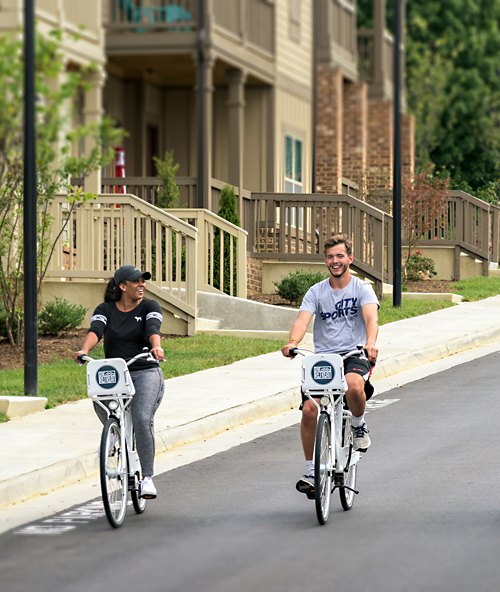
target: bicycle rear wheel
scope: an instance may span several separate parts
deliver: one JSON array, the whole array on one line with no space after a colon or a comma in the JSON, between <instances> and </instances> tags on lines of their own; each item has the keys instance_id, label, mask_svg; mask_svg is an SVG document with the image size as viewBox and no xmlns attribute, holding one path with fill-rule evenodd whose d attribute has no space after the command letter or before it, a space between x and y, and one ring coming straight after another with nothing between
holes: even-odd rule
<instances>
[{"instance_id":1,"label":"bicycle rear wheel","mask_svg":"<svg viewBox=\"0 0 500 592\"><path fill-rule=\"evenodd\" d=\"M327 522L329 516L332 485L332 481L333 459L331 441L331 427L329 418L326 413L321 413L318 421L316 434L315 451L315 502L317 517L320 524L323 525Z\"/></svg>"},{"instance_id":2,"label":"bicycle rear wheel","mask_svg":"<svg viewBox=\"0 0 500 592\"><path fill-rule=\"evenodd\" d=\"M100 478L102 497L105 513L108 520L112 527L117 528L122 525L126 514L128 486L127 456L121 448L121 433L120 426L116 418L110 416L105 422L102 434L100 449Z\"/></svg>"},{"instance_id":3,"label":"bicycle rear wheel","mask_svg":"<svg viewBox=\"0 0 500 592\"><path fill-rule=\"evenodd\" d=\"M346 511L350 510L353 505L356 493L355 492L357 472L357 464L351 464L353 445L353 437L350 417L344 417L342 427L342 447L350 446L350 450L348 459L349 467L347 471L344 471L344 486L340 486L339 492L342 508Z\"/></svg>"}]
</instances>

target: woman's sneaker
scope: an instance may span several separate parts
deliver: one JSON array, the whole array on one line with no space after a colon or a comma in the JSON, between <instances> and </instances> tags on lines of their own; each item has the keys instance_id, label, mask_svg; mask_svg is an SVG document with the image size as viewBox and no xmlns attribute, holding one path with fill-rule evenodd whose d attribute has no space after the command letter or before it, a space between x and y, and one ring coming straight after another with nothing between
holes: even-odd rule
<instances>
[{"instance_id":1,"label":"woman's sneaker","mask_svg":"<svg viewBox=\"0 0 500 592\"><path fill-rule=\"evenodd\" d=\"M140 497L146 499L155 499L157 496L157 491L154 485L151 477L145 477L140 483Z\"/></svg>"},{"instance_id":2,"label":"woman's sneaker","mask_svg":"<svg viewBox=\"0 0 500 592\"><path fill-rule=\"evenodd\" d=\"M297 482L296 487L297 491L305 494L309 494L314 493L314 476L305 475Z\"/></svg>"},{"instance_id":3,"label":"woman's sneaker","mask_svg":"<svg viewBox=\"0 0 500 592\"><path fill-rule=\"evenodd\" d=\"M352 426L353 433L354 439L353 437L354 450L364 452L370 447L371 441L369 435L369 431L365 422L363 424L357 427Z\"/></svg>"}]
</instances>

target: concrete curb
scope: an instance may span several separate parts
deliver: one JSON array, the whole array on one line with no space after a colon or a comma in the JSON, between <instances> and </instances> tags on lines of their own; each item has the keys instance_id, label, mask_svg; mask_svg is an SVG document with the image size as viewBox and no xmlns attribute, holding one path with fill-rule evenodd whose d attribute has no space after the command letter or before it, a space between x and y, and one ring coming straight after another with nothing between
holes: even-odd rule
<instances>
[{"instance_id":1,"label":"concrete curb","mask_svg":"<svg viewBox=\"0 0 500 592\"><path fill-rule=\"evenodd\" d=\"M457 354L467 350L487 345L500 339L500 327L494 328L452 339L418 353L403 353L384 360L377 365L374 371L374 378L375 380L389 377L409 369L413 368Z\"/></svg>"},{"instance_id":2,"label":"concrete curb","mask_svg":"<svg viewBox=\"0 0 500 592\"><path fill-rule=\"evenodd\" d=\"M208 439L226 431L259 419L280 414L297 407L300 387L296 387L257 401L236 406L182 425L157 431L155 435L156 455L197 442ZM85 454L78 458L65 459L46 467L0 482L0 508L15 503L21 502L38 495L45 495L52 491L78 482L98 474L99 462L97 452Z\"/></svg>"},{"instance_id":3,"label":"concrete curb","mask_svg":"<svg viewBox=\"0 0 500 592\"><path fill-rule=\"evenodd\" d=\"M298 407L300 386L297 386L259 400L242 404L175 427L162 429L156 432L157 453L161 453L199 441L207 439L249 422L279 414ZM35 470L0 482L0 507L26 500L37 495L41 495L98 474L98 458L96 452L81 454L79 458L65 459L44 468ZM403 353L384 360L377 365L374 375L375 380L389 377L409 369L416 367L500 340L500 327L498 327L452 339L418 353Z\"/></svg>"}]
</instances>

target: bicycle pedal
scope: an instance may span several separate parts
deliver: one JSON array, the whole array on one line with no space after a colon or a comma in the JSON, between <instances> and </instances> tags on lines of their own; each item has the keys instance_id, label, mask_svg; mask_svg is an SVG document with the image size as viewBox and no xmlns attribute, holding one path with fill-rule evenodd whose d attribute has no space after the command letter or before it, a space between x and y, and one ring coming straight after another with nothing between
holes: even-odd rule
<instances>
[{"instance_id":1,"label":"bicycle pedal","mask_svg":"<svg viewBox=\"0 0 500 592\"><path fill-rule=\"evenodd\" d=\"M146 494L144 495L140 495L139 497L143 499L149 500L156 499L157 496L155 495L150 494Z\"/></svg>"}]
</instances>

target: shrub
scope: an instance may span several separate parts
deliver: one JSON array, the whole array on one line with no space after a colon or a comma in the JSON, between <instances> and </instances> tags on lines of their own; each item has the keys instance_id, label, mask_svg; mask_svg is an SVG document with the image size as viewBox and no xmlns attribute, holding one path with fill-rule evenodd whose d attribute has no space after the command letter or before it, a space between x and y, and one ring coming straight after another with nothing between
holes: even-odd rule
<instances>
[{"instance_id":1,"label":"shrub","mask_svg":"<svg viewBox=\"0 0 500 592\"><path fill-rule=\"evenodd\" d=\"M279 296L290 301L293 304L299 304L307 291L312 285L321 281L327 277L326 275L320 272L309 272L298 270L287 275L278 282L273 282L276 287L276 291Z\"/></svg>"},{"instance_id":2,"label":"shrub","mask_svg":"<svg viewBox=\"0 0 500 592\"><path fill-rule=\"evenodd\" d=\"M178 207L180 188L176 181L176 174L180 166L178 163L174 163L173 151L167 151L163 160L157 157L153 157L157 175L161 181L161 185L158 187L158 191L156 205L161 208L173 208Z\"/></svg>"},{"instance_id":3,"label":"shrub","mask_svg":"<svg viewBox=\"0 0 500 592\"><path fill-rule=\"evenodd\" d=\"M233 293L230 294L230 259L231 255L230 238L229 234L225 233L222 246L223 250L223 271L222 275L223 283L223 292L227 294L236 296L237 291L237 240L233 240ZM225 184L220 195L218 215L222 218L240 227L240 219L238 213L238 202L234 187ZM213 285L221 290L220 253L220 231L217 227L214 232L214 276Z\"/></svg>"},{"instance_id":4,"label":"shrub","mask_svg":"<svg viewBox=\"0 0 500 592\"><path fill-rule=\"evenodd\" d=\"M80 305L75 305L71 304L65 299L56 297L55 299L47 303L40 313L38 321L39 331L42 335L52 335L57 336L64 332L77 327L81 325L86 313L86 308Z\"/></svg>"},{"instance_id":5,"label":"shrub","mask_svg":"<svg viewBox=\"0 0 500 592\"><path fill-rule=\"evenodd\" d=\"M421 251L418 250L406 260L405 271L406 280L414 281L429 279L437 274L435 268L433 259L422 256Z\"/></svg>"},{"instance_id":6,"label":"shrub","mask_svg":"<svg viewBox=\"0 0 500 592\"><path fill-rule=\"evenodd\" d=\"M24 311L16 307L14 311L14 315L10 322L12 337L15 343L20 344L23 335L24 325L23 323ZM7 312L1 303L0 306L0 338L9 338Z\"/></svg>"}]
</instances>

